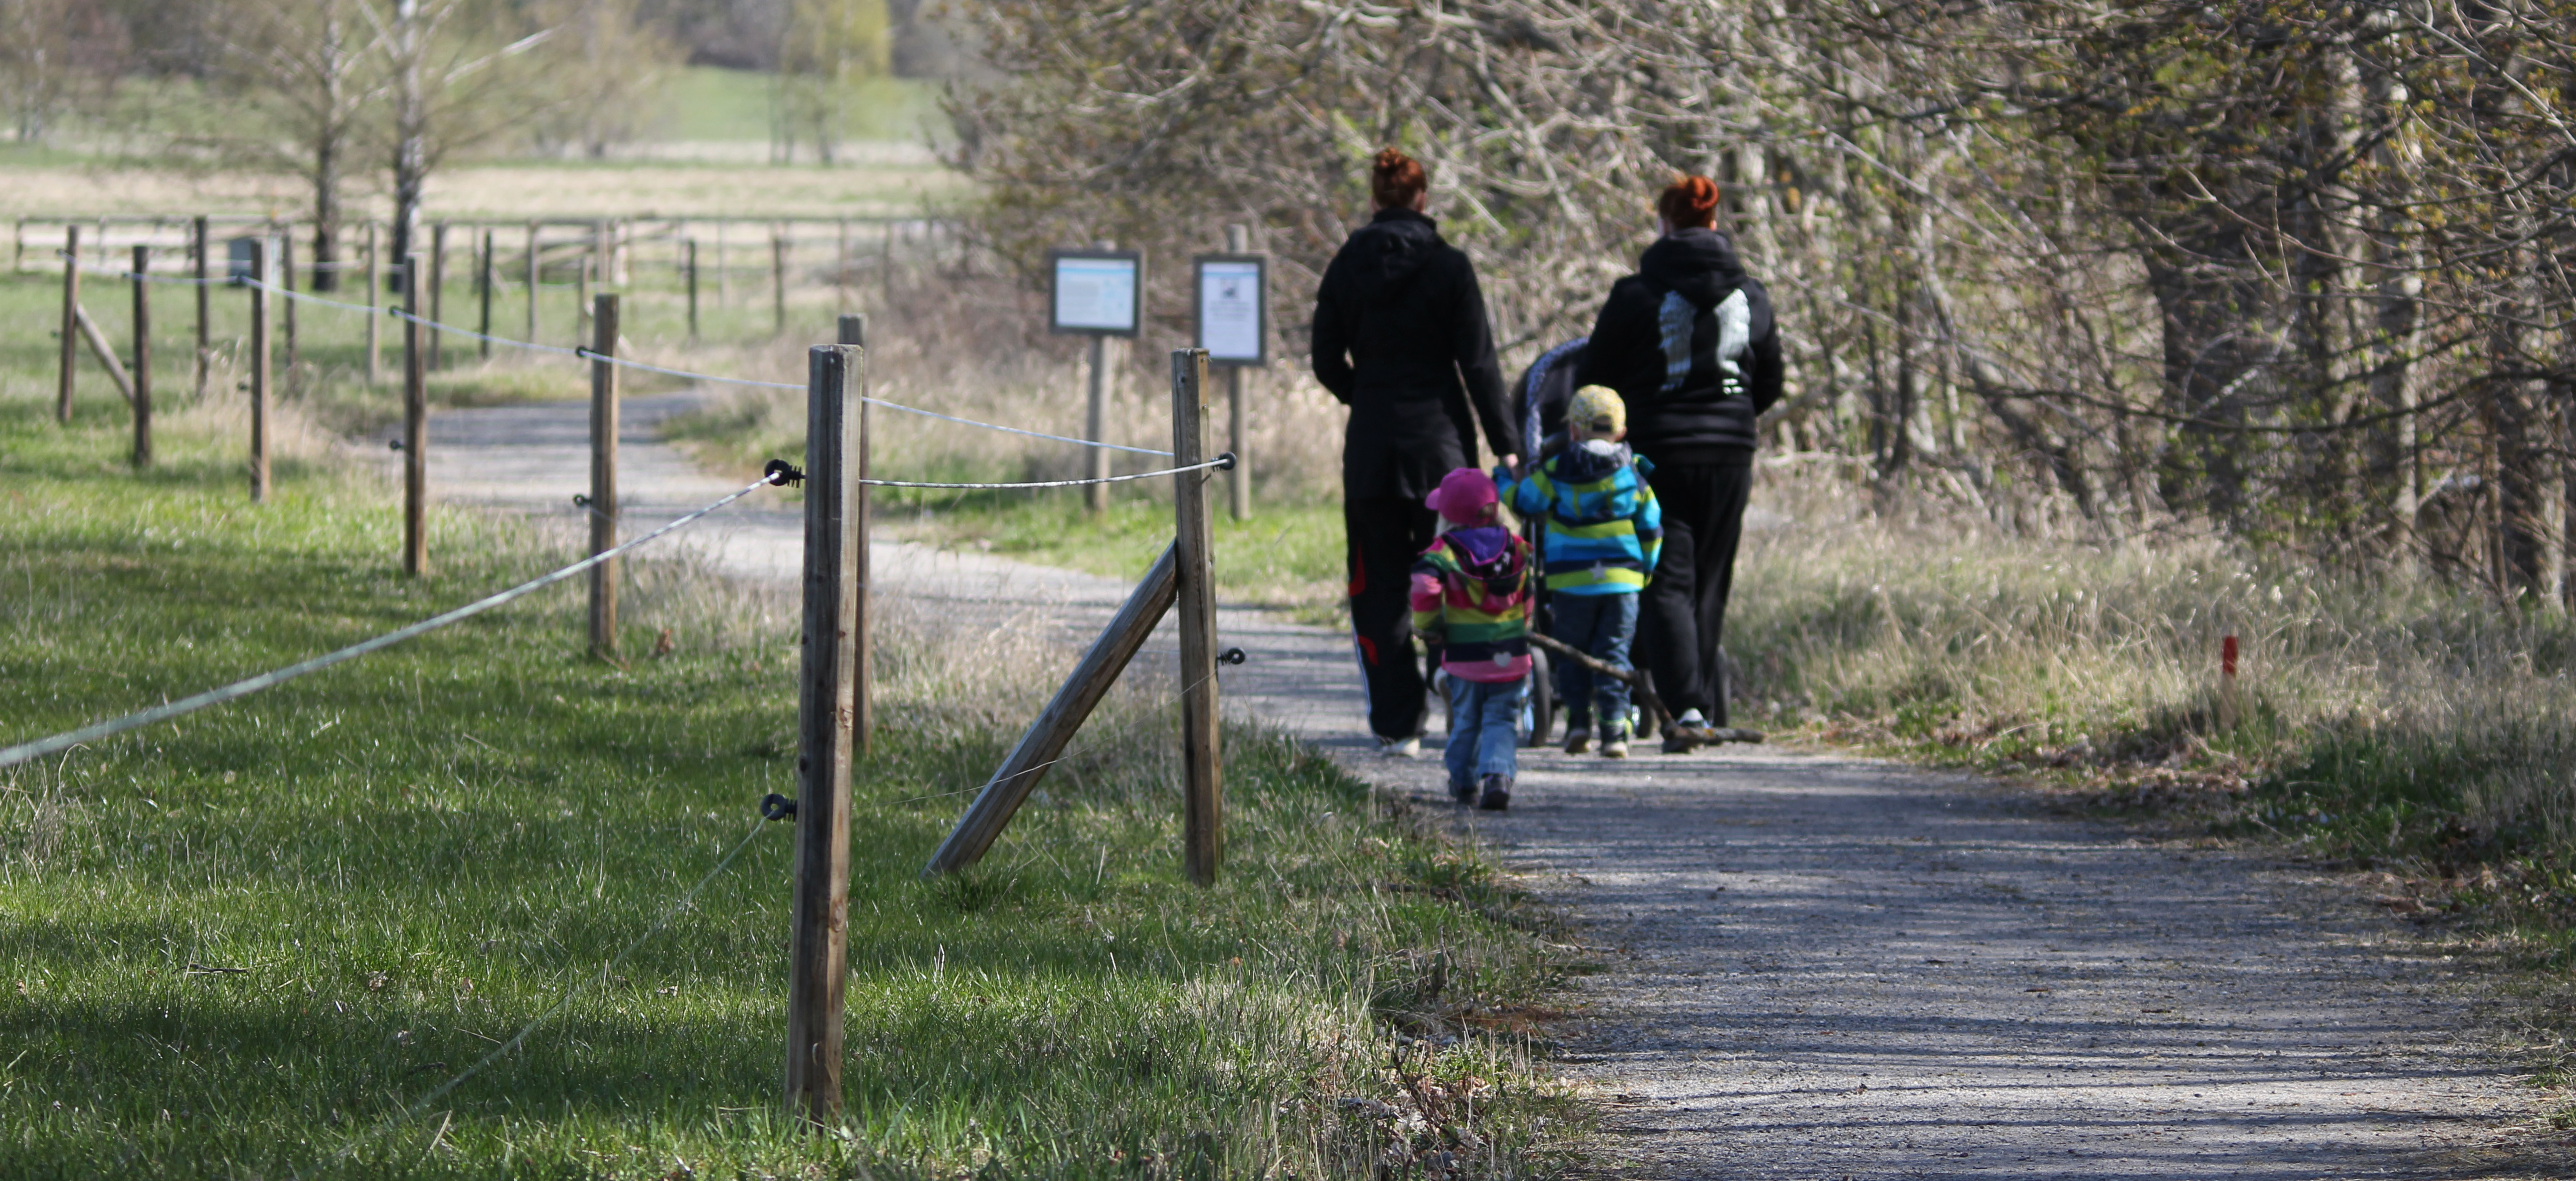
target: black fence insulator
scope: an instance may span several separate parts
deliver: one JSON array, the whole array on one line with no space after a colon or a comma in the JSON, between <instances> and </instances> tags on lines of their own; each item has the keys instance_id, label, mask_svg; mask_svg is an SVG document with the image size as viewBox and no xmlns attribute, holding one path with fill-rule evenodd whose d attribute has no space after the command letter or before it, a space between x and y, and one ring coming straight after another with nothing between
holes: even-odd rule
<instances>
[{"instance_id":1,"label":"black fence insulator","mask_svg":"<svg viewBox=\"0 0 2576 1181\"><path fill-rule=\"evenodd\" d=\"M1237 458L1234 452L1228 451L1220 454L1214 466L1219 470L1233 470L1237 465Z\"/></svg>"},{"instance_id":2,"label":"black fence insulator","mask_svg":"<svg viewBox=\"0 0 2576 1181\"><path fill-rule=\"evenodd\" d=\"M761 800L761 815L765 820L774 821L793 818L797 812L797 801L776 793L770 793Z\"/></svg>"},{"instance_id":3,"label":"black fence insulator","mask_svg":"<svg viewBox=\"0 0 2576 1181\"><path fill-rule=\"evenodd\" d=\"M805 478L805 473L783 459L770 459L764 469L764 480L774 486L799 486Z\"/></svg>"},{"instance_id":4,"label":"black fence insulator","mask_svg":"<svg viewBox=\"0 0 2576 1181\"><path fill-rule=\"evenodd\" d=\"M1247 661L1248 657L1245 651L1238 647L1229 647L1216 656L1217 663L1229 665L1242 665Z\"/></svg>"}]
</instances>

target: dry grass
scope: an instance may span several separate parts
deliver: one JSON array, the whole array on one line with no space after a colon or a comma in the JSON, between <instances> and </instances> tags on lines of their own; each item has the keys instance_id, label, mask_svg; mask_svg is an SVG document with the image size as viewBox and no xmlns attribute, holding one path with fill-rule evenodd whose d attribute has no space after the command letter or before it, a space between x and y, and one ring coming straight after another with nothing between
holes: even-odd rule
<instances>
[{"instance_id":1,"label":"dry grass","mask_svg":"<svg viewBox=\"0 0 2576 1181\"><path fill-rule=\"evenodd\" d=\"M1737 691L1747 714L2004 772L2064 770L2140 802L2183 792L2216 806L2216 821L2251 833L2269 829L2327 856L2404 861L2437 873L2495 860L2559 864L2576 846L2576 690L2568 681L2576 630L2563 615L2511 612L2482 597L2403 577L2366 578L2245 554L2217 543L2103 546L1998 536L1991 528L1931 519L1900 527L1865 515L1842 485L1771 471L1758 501L1787 511L1795 523L1750 536L1740 564L1728 648L1744 670ZM2233 727L2219 724L2219 649L2227 634L2240 636L2242 715Z\"/></svg>"}]
</instances>

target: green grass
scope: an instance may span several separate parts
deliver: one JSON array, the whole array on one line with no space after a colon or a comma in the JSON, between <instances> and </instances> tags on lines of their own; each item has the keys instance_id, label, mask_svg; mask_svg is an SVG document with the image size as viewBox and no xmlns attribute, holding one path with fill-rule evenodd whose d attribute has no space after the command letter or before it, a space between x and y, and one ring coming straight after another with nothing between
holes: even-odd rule
<instances>
[{"instance_id":1,"label":"green grass","mask_svg":"<svg viewBox=\"0 0 2576 1181\"><path fill-rule=\"evenodd\" d=\"M789 841L777 825L609 976L605 965L752 829L761 794L793 791L793 612L649 561L631 567L625 648L643 654L667 627L675 651L614 666L583 657L578 592L564 589L268 693L0 776L0 1176L57 1177L919 1176L1351 1176L1393 1136L1419 1151L1395 1175L1423 1174L1435 1149L1497 1176L1546 1170L1577 1110L1532 1080L1513 1036L1473 1036L1476 1022L1518 1029L1561 971L1530 934L1527 908L1476 854L1393 812L1320 758L1263 733L1228 732L1228 864L1214 890L1179 878L1172 710L1148 688L1115 700L977 871L926 885L916 871L1047 686L997 679L987 662L898 634L886 639L884 729L857 773L845 1129L816 1138L782 1125L778 1111ZM229 440L174 418L155 470L126 472L114 396L86 390L72 431L52 426L43 381L0 378L0 734L37 736L275 666L408 622L563 559L523 529L454 513L433 516L434 578L410 582L394 572L398 515L370 484L285 462L273 504L244 504ZM496 1064L414 1112L411 1105L570 994L570 1007ZM1372 1096L1433 1117L1420 1134L1348 1110L1338 1096ZM1402 1044L1396 1034L1462 1034L1464 1042Z\"/></svg>"},{"instance_id":2,"label":"green grass","mask_svg":"<svg viewBox=\"0 0 2576 1181\"><path fill-rule=\"evenodd\" d=\"M902 536L948 547L982 550L1040 564L1122 577L1143 570L1172 541L1174 522L1169 490L1163 480L1154 489L1121 492L1102 515L1088 512L1080 490L947 494L934 490L891 489L879 501L879 519ZM1252 518L1238 522L1226 510L1222 483L1216 486L1215 532L1219 591L1230 604L1260 604L1283 608L1311 623L1330 623L1346 613L1344 530L1339 504L1306 500L1285 504L1257 504Z\"/></svg>"},{"instance_id":3,"label":"green grass","mask_svg":"<svg viewBox=\"0 0 2576 1181\"><path fill-rule=\"evenodd\" d=\"M713 66L691 66L680 70L667 90L669 114L649 138L667 141L764 141L770 138L773 75ZM854 118L843 134L856 141L920 140L927 128L943 126L938 105L939 87L936 82L886 77L861 83L859 99L853 103ZM810 159L809 144L803 154Z\"/></svg>"}]
</instances>

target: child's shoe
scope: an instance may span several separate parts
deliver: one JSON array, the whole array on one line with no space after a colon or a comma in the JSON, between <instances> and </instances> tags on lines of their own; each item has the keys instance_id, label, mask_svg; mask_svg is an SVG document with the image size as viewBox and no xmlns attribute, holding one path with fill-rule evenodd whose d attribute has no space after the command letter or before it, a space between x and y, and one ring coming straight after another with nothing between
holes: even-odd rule
<instances>
[{"instance_id":1,"label":"child's shoe","mask_svg":"<svg viewBox=\"0 0 2576 1181\"><path fill-rule=\"evenodd\" d=\"M1479 794L1477 783L1471 782L1454 782L1450 783L1450 792L1455 802L1463 806L1472 806L1478 802Z\"/></svg>"},{"instance_id":2,"label":"child's shoe","mask_svg":"<svg viewBox=\"0 0 2576 1181\"><path fill-rule=\"evenodd\" d=\"M1588 723L1570 721L1564 751L1567 755L1578 755L1586 753L1592 749L1593 737Z\"/></svg>"},{"instance_id":3,"label":"child's shoe","mask_svg":"<svg viewBox=\"0 0 2576 1181\"><path fill-rule=\"evenodd\" d=\"M1509 806L1512 777L1508 775L1490 774L1482 778L1481 792L1475 803L1480 810L1505 811Z\"/></svg>"},{"instance_id":4,"label":"child's shoe","mask_svg":"<svg viewBox=\"0 0 2576 1181\"><path fill-rule=\"evenodd\" d=\"M1385 757L1410 759L1420 757L1420 743L1418 737L1408 737L1399 740L1378 736L1379 753Z\"/></svg>"},{"instance_id":5,"label":"child's shoe","mask_svg":"<svg viewBox=\"0 0 2576 1181\"><path fill-rule=\"evenodd\" d=\"M1605 730L1600 741L1600 753L1603 758L1622 759L1628 757L1630 737L1625 725L1613 730Z\"/></svg>"}]
</instances>

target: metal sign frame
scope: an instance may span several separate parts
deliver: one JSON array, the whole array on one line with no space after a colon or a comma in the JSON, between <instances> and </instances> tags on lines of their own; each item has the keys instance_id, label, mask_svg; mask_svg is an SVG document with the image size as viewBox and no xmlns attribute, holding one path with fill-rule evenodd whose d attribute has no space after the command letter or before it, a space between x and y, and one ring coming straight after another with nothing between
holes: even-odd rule
<instances>
[{"instance_id":1,"label":"metal sign frame","mask_svg":"<svg viewBox=\"0 0 2576 1181\"><path fill-rule=\"evenodd\" d=\"M1141 333L1146 275L1145 261L1142 252L1134 250L1082 248L1056 248L1048 251L1047 270L1049 289L1049 328L1051 334L1066 335L1136 337ZM1130 294L1128 326L1124 328L1064 325L1060 278L1061 264L1066 261L1121 261L1133 264L1134 281Z\"/></svg>"},{"instance_id":2,"label":"metal sign frame","mask_svg":"<svg viewBox=\"0 0 2576 1181\"><path fill-rule=\"evenodd\" d=\"M1220 356L1211 351L1209 365L1218 367L1261 368L1270 364L1270 338L1271 316L1268 285L1270 256L1262 253L1208 253L1194 256L1191 298L1193 340L1197 348L1209 349L1204 318L1207 263L1251 264L1255 267L1256 300L1255 305L1259 350L1255 357Z\"/></svg>"}]
</instances>

